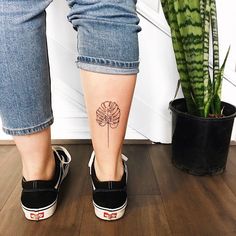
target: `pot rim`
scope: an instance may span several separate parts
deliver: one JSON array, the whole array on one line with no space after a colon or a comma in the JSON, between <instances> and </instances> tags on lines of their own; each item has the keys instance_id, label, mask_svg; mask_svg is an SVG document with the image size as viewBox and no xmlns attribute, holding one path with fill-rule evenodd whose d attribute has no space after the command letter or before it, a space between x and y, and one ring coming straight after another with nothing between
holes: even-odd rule
<instances>
[{"instance_id":1,"label":"pot rim","mask_svg":"<svg viewBox=\"0 0 236 236\"><path fill-rule=\"evenodd\" d=\"M223 105L233 107L235 111L230 115L229 115L222 117L216 118L206 117L202 117L190 114L186 112L183 112L179 110L174 107L173 103L178 102L185 102L185 98L177 98L179 99L175 99L169 102L169 108L172 112L176 112L178 115L191 118L196 120L209 121L209 120L214 121L220 121L225 120L223 121L230 119L234 119L236 117L236 107L233 105L229 103L222 101L221 102Z\"/></svg>"}]
</instances>

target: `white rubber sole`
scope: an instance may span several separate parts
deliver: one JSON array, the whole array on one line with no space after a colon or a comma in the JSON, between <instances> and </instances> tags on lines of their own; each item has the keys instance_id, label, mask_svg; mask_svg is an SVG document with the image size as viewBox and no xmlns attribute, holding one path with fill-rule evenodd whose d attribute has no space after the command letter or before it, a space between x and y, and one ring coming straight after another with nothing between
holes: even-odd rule
<instances>
[{"instance_id":1,"label":"white rubber sole","mask_svg":"<svg viewBox=\"0 0 236 236\"><path fill-rule=\"evenodd\" d=\"M114 209L104 208L97 205L93 202L95 213L95 215L99 218L103 220L110 221L117 220L123 217L127 204L127 200L124 205L119 208Z\"/></svg>"},{"instance_id":2,"label":"white rubber sole","mask_svg":"<svg viewBox=\"0 0 236 236\"><path fill-rule=\"evenodd\" d=\"M31 209L27 208L23 205L22 204L22 209L26 218L29 220L34 221L38 221L46 219L52 216L54 213L56 209L57 204L57 200L47 207L38 209Z\"/></svg>"}]
</instances>

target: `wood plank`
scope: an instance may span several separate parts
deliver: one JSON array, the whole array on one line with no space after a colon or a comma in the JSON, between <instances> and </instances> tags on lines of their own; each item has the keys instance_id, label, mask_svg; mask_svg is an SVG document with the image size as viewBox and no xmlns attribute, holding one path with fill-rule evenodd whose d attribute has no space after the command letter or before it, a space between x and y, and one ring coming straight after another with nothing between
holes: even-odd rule
<instances>
[{"instance_id":1,"label":"wood plank","mask_svg":"<svg viewBox=\"0 0 236 236\"><path fill-rule=\"evenodd\" d=\"M8 199L15 187L17 183L21 178L21 168L22 170L19 154L16 148L14 146L9 149L8 147L0 148L1 149L0 174L1 172L0 184L1 188L0 201L0 210L2 209L5 203Z\"/></svg>"},{"instance_id":2,"label":"wood plank","mask_svg":"<svg viewBox=\"0 0 236 236\"><path fill-rule=\"evenodd\" d=\"M171 146L157 145L153 145L150 149L151 158L159 185L165 208L166 213L171 230L174 235L202 235L227 235L236 232L236 199L233 193L224 182L220 176L206 177L193 176L185 173L175 168L171 163Z\"/></svg>"},{"instance_id":3,"label":"wood plank","mask_svg":"<svg viewBox=\"0 0 236 236\"><path fill-rule=\"evenodd\" d=\"M160 196L150 195L140 195L136 196L133 196L129 198L128 206L124 217L118 221L110 222L103 221L95 217L90 195L87 198L83 213L81 229L80 230L80 235L83 236L93 235L100 236L108 235L111 236L128 236L132 235L139 236L147 236L158 235L162 236L171 235L171 234L165 214L162 202Z\"/></svg>"},{"instance_id":4,"label":"wood plank","mask_svg":"<svg viewBox=\"0 0 236 236\"><path fill-rule=\"evenodd\" d=\"M229 152L226 168L225 172L222 175L222 177L225 182L234 194L236 197L236 157L236 146L231 146Z\"/></svg>"},{"instance_id":5,"label":"wood plank","mask_svg":"<svg viewBox=\"0 0 236 236\"><path fill-rule=\"evenodd\" d=\"M92 146L90 145L62 145L66 148L67 148L72 157L72 161L70 167L70 171L66 181L68 182L66 186L66 190L61 194L68 194L67 191L71 191L69 194L71 198L77 197L77 193L79 195L89 195L91 192L91 186L89 174L88 163L92 150ZM73 191L75 191L75 194L73 194Z\"/></svg>"},{"instance_id":6,"label":"wood plank","mask_svg":"<svg viewBox=\"0 0 236 236\"><path fill-rule=\"evenodd\" d=\"M8 152L9 154L9 152L12 148L11 147L2 145L0 149L0 158L4 157Z\"/></svg>"},{"instance_id":7,"label":"wood plank","mask_svg":"<svg viewBox=\"0 0 236 236\"><path fill-rule=\"evenodd\" d=\"M129 159L127 163L128 167L128 171L129 176L128 177L128 194L131 195L143 195L160 194L160 192L157 181L156 181L154 172L153 170L151 161L149 156L149 152L147 151L150 145L125 145L123 151L124 153Z\"/></svg>"},{"instance_id":8,"label":"wood plank","mask_svg":"<svg viewBox=\"0 0 236 236\"><path fill-rule=\"evenodd\" d=\"M12 146L2 145L4 146L0 146L0 169L2 164L3 163L8 160L8 157L12 155L12 152L14 152L12 148Z\"/></svg>"}]
</instances>

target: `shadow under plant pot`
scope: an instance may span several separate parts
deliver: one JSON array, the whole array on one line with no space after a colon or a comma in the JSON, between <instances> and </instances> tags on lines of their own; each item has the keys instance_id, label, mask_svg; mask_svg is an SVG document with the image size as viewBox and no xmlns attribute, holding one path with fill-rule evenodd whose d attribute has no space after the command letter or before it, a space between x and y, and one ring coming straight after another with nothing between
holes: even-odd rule
<instances>
[{"instance_id":1,"label":"shadow under plant pot","mask_svg":"<svg viewBox=\"0 0 236 236\"><path fill-rule=\"evenodd\" d=\"M170 102L169 106L172 112L172 163L178 168L190 174L197 175L216 175L224 172L226 165L234 119L236 115L236 107L228 103L222 102L223 116L222 118L204 118L195 116L188 114L185 102L185 99L177 99Z\"/></svg>"}]
</instances>

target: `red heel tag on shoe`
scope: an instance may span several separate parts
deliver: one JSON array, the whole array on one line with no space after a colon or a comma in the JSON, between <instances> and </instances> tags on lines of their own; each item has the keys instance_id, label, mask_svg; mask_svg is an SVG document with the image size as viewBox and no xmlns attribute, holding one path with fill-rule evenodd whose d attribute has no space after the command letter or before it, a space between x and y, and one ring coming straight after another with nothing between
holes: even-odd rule
<instances>
[{"instance_id":1,"label":"red heel tag on shoe","mask_svg":"<svg viewBox=\"0 0 236 236\"><path fill-rule=\"evenodd\" d=\"M44 212L39 212L41 213L30 213L30 218L34 220L39 220L43 218L44 218Z\"/></svg>"},{"instance_id":2,"label":"red heel tag on shoe","mask_svg":"<svg viewBox=\"0 0 236 236\"><path fill-rule=\"evenodd\" d=\"M111 214L107 212L104 212L104 218L106 218L110 220L112 219L116 219L117 217L117 213L111 213Z\"/></svg>"}]
</instances>

